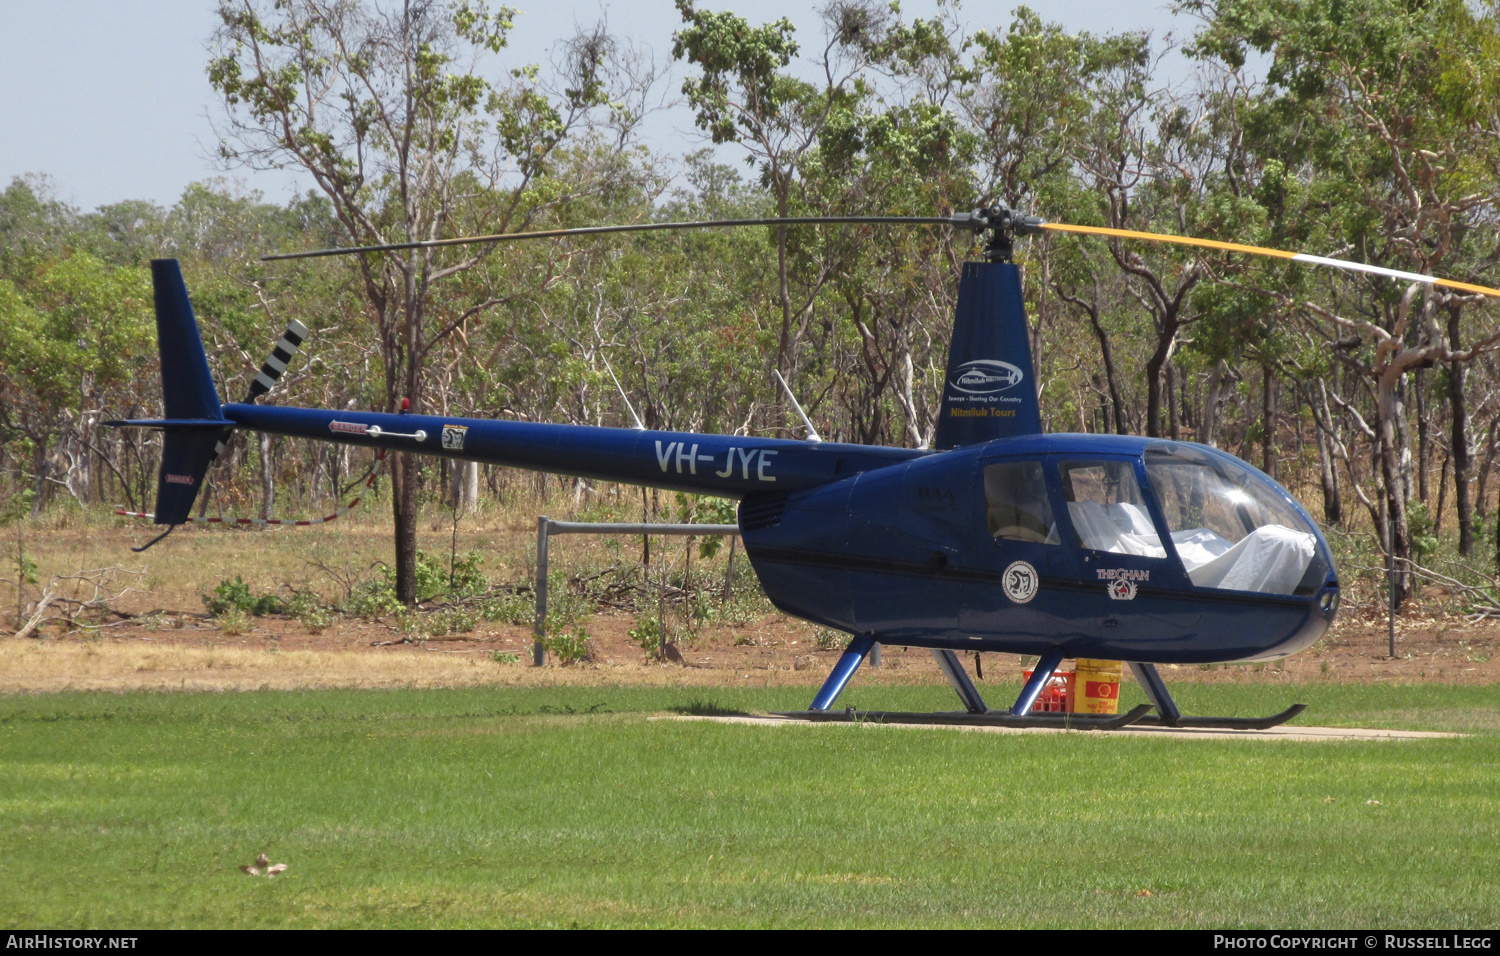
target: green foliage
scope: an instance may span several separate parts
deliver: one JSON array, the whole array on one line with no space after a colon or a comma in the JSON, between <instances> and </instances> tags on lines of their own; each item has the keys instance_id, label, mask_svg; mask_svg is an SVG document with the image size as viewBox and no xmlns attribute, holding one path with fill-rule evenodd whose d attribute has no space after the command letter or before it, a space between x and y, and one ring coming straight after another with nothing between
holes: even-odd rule
<instances>
[{"instance_id":1,"label":"green foliage","mask_svg":"<svg viewBox=\"0 0 1500 956\"><path fill-rule=\"evenodd\" d=\"M730 12L698 11L691 0L676 0L686 26L674 35L673 57L695 65L702 73L684 81L682 92L695 111L698 126L708 132L716 144L734 141L745 135L760 139L780 111L806 88L778 71L787 67L798 51L798 45L792 38L796 28L785 18L754 28L745 19Z\"/></svg>"},{"instance_id":2,"label":"green foliage","mask_svg":"<svg viewBox=\"0 0 1500 956\"><path fill-rule=\"evenodd\" d=\"M536 611L534 594L530 592L506 591L489 595L480 604L480 614L486 622L500 622L513 625L528 625L534 623Z\"/></svg>"},{"instance_id":3,"label":"green foliage","mask_svg":"<svg viewBox=\"0 0 1500 956\"><path fill-rule=\"evenodd\" d=\"M472 633L480 618L479 612L463 607L452 607L439 612L439 616L443 618L443 623L447 633L456 634L463 634Z\"/></svg>"},{"instance_id":4,"label":"green foliage","mask_svg":"<svg viewBox=\"0 0 1500 956\"><path fill-rule=\"evenodd\" d=\"M478 612L460 607L452 607L433 612L404 608L396 612L396 626L406 640L413 642L444 637L451 634L463 634L472 632L479 619Z\"/></svg>"},{"instance_id":5,"label":"green foliage","mask_svg":"<svg viewBox=\"0 0 1500 956\"><path fill-rule=\"evenodd\" d=\"M239 636L249 632L254 628L253 615L241 607L234 605L229 605L215 616L220 629L226 636Z\"/></svg>"},{"instance_id":6,"label":"green foliage","mask_svg":"<svg viewBox=\"0 0 1500 956\"><path fill-rule=\"evenodd\" d=\"M655 658L661 654L664 646L663 631L660 620L653 614L643 614L638 616L634 625L629 629L628 634L632 641L650 657Z\"/></svg>"},{"instance_id":7,"label":"green foliage","mask_svg":"<svg viewBox=\"0 0 1500 956\"><path fill-rule=\"evenodd\" d=\"M416 599L419 603L431 601L441 597L468 598L482 593L489 584L480 569L484 559L480 552L471 550L453 562L451 567L439 556L419 549L416 564ZM388 565L381 568L382 590L394 595L396 570Z\"/></svg>"},{"instance_id":8,"label":"green foliage","mask_svg":"<svg viewBox=\"0 0 1500 956\"><path fill-rule=\"evenodd\" d=\"M675 520L679 523L692 524L735 524L737 519L735 503L729 499L718 497L677 492L675 496L676 504ZM723 544L724 535L705 535L698 542L698 553L701 558L708 559L717 554Z\"/></svg>"},{"instance_id":9,"label":"green foliage","mask_svg":"<svg viewBox=\"0 0 1500 956\"><path fill-rule=\"evenodd\" d=\"M581 625L575 625L570 628L549 629L543 643L546 650L553 655L561 666L569 666L590 660L592 655L592 642L585 628Z\"/></svg>"},{"instance_id":10,"label":"green foliage","mask_svg":"<svg viewBox=\"0 0 1500 956\"><path fill-rule=\"evenodd\" d=\"M283 609L284 613L294 616L310 634L319 634L338 620L337 611L323 603L319 596L309 591L296 592L291 600L287 601Z\"/></svg>"},{"instance_id":11,"label":"green foliage","mask_svg":"<svg viewBox=\"0 0 1500 956\"><path fill-rule=\"evenodd\" d=\"M404 606L395 593L391 576L386 575L361 582L353 588L343 606L343 610L347 613L361 616L376 617L398 613L404 610Z\"/></svg>"},{"instance_id":12,"label":"green foliage","mask_svg":"<svg viewBox=\"0 0 1500 956\"><path fill-rule=\"evenodd\" d=\"M466 598L475 596L484 592L488 586L488 582L481 570L481 566L484 562L483 554L476 550L470 550L453 562L450 570L448 593L457 598Z\"/></svg>"},{"instance_id":13,"label":"green foliage","mask_svg":"<svg viewBox=\"0 0 1500 956\"><path fill-rule=\"evenodd\" d=\"M217 617L235 612L258 617L283 612L283 602L273 594L254 595L249 587L238 574L233 581L225 580L216 586L212 594L202 594L201 598L208 613Z\"/></svg>"},{"instance_id":14,"label":"green foliage","mask_svg":"<svg viewBox=\"0 0 1500 956\"><path fill-rule=\"evenodd\" d=\"M1434 523L1426 505L1416 499L1407 503L1407 516L1414 557L1419 564L1424 563L1436 554L1440 542L1434 530Z\"/></svg>"}]
</instances>

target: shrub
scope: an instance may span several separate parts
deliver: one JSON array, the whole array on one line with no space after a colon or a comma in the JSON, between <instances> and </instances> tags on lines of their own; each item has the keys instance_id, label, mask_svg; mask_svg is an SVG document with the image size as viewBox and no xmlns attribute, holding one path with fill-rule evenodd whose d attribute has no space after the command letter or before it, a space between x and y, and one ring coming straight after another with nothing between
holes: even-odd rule
<instances>
[{"instance_id":1,"label":"shrub","mask_svg":"<svg viewBox=\"0 0 1500 956\"><path fill-rule=\"evenodd\" d=\"M592 644L585 629L579 625L570 630L560 629L556 632L549 632L544 642L545 649L554 655L561 666L568 666L592 659Z\"/></svg>"},{"instance_id":2,"label":"shrub","mask_svg":"<svg viewBox=\"0 0 1500 956\"><path fill-rule=\"evenodd\" d=\"M633 642L637 644L647 655L654 657L660 655L663 645L662 637L663 633L659 619L654 614L645 614L638 617L635 624L628 633Z\"/></svg>"},{"instance_id":3,"label":"shrub","mask_svg":"<svg viewBox=\"0 0 1500 956\"><path fill-rule=\"evenodd\" d=\"M224 580L215 588L212 595L204 594L201 597L208 612L217 618L231 611L238 611L245 615L262 616L267 614L278 613L282 610L282 602L274 595L267 594L255 597L249 587L238 574L234 581Z\"/></svg>"},{"instance_id":4,"label":"shrub","mask_svg":"<svg viewBox=\"0 0 1500 956\"><path fill-rule=\"evenodd\" d=\"M253 629L253 625L251 615L242 609L235 607L228 607L215 615L220 628L226 636L238 636L244 634Z\"/></svg>"},{"instance_id":5,"label":"shrub","mask_svg":"<svg viewBox=\"0 0 1500 956\"><path fill-rule=\"evenodd\" d=\"M441 558L419 549L415 569L415 592L417 602L426 602L442 596L470 597L483 592L488 583L480 570L484 558L480 552L471 550L453 562L451 567ZM385 585L393 594L395 587L395 569L389 566L382 566L381 573Z\"/></svg>"},{"instance_id":6,"label":"shrub","mask_svg":"<svg viewBox=\"0 0 1500 956\"><path fill-rule=\"evenodd\" d=\"M484 559L482 553L476 550L472 550L453 561L447 583L449 593L458 598L470 597L483 593L489 584L480 569Z\"/></svg>"},{"instance_id":7,"label":"shrub","mask_svg":"<svg viewBox=\"0 0 1500 956\"><path fill-rule=\"evenodd\" d=\"M377 616L398 613L404 610L404 606L395 595L393 580L386 578L368 580L357 585L352 589L343 609L346 613L364 616Z\"/></svg>"},{"instance_id":8,"label":"shrub","mask_svg":"<svg viewBox=\"0 0 1500 956\"><path fill-rule=\"evenodd\" d=\"M478 612L463 607L455 607L446 610L434 616L440 618L445 632L457 634L469 633L473 631L478 622L479 616Z\"/></svg>"},{"instance_id":9,"label":"shrub","mask_svg":"<svg viewBox=\"0 0 1500 956\"><path fill-rule=\"evenodd\" d=\"M284 606L285 613L295 616L301 625L311 634L319 634L336 621L338 616L335 610L323 604L319 596L307 590L295 594Z\"/></svg>"},{"instance_id":10,"label":"shrub","mask_svg":"<svg viewBox=\"0 0 1500 956\"><path fill-rule=\"evenodd\" d=\"M535 616L535 596L529 593L509 592L488 597L481 603L481 614L484 620L490 622L502 622L514 625L533 624Z\"/></svg>"}]
</instances>

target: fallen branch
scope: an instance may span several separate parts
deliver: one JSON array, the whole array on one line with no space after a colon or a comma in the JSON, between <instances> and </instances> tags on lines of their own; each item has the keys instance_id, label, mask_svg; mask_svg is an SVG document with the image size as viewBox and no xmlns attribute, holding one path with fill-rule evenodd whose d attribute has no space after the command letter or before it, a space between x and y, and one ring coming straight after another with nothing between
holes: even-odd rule
<instances>
[{"instance_id":1,"label":"fallen branch","mask_svg":"<svg viewBox=\"0 0 1500 956\"><path fill-rule=\"evenodd\" d=\"M129 617L113 610L111 604L125 595L139 589L130 586L116 587L116 579L120 574L140 576L145 572L113 566L63 575L52 575L26 621L15 636L21 638L32 637L50 620L60 621L80 630L95 630L112 625L99 621L91 623L81 622L78 618L88 614L99 616L117 614L123 618ZM71 597L63 593L70 582L73 588ZM48 610L60 612L49 619ZM82 596L85 591L89 592L87 597Z\"/></svg>"}]
</instances>

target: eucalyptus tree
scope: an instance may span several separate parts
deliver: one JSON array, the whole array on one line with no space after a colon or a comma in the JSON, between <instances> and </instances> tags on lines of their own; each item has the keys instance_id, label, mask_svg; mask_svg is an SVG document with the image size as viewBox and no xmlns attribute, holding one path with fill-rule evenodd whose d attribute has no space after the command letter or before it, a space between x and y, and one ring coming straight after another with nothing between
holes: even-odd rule
<instances>
[{"instance_id":1,"label":"eucalyptus tree","mask_svg":"<svg viewBox=\"0 0 1500 956\"><path fill-rule=\"evenodd\" d=\"M1231 64L1241 64L1252 50L1271 57L1265 88L1245 116L1246 129L1261 156L1279 158L1301 182L1298 204L1280 212L1329 252L1406 271L1485 281L1495 261L1496 143L1485 124L1497 104L1496 21L1461 0L1379 0L1354 6L1326 0L1311 3L1288 0L1193 1L1182 5L1205 17L1205 26L1193 42L1201 53ZM1399 563L1397 599L1410 587L1405 564L1413 556L1408 514L1412 475L1404 402L1407 374L1435 362L1447 364L1461 548L1470 550L1470 459L1464 365L1500 343L1491 309L1481 309L1482 325L1465 335L1464 320L1483 300L1465 292L1373 278L1320 277L1318 294L1295 297L1298 311L1337 358L1355 373L1373 405L1372 433L1382 486L1380 531Z\"/></svg>"},{"instance_id":2,"label":"eucalyptus tree","mask_svg":"<svg viewBox=\"0 0 1500 956\"><path fill-rule=\"evenodd\" d=\"M569 43L554 91L535 68L515 70L498 83L479 75L483 58L505 47L514 12L507 6L492 10L479 0L451 5L435 0L221 0L209 76L228 110L220 148L225 160L257 168L292 166L305 170L330 202L341 231L356 245L383 245L520 229L570 189L550 181L554 152L590 122L611 97L613 43L598 30ZM484 246L440 250L429 247L363 254L352 264L379 338L385 410L426 407L428 355L460 325L431 309L434 287L477 266L487 256ZM416 522L419 487L416 463L399 457L393 487L397 594L408 603L415 597Z\"/></svg>"},{"instance_id":3,"label":"eucalyptus tree","mask_svg":"<svg viewBox=\"0 0 1500 956\"><path fill-rule=\"evenodd\" d=\"M747 162L758 169L761 183L769 190L777 217L817 213L816 196L805 188L804 168L819 147L822 137L860 95L863 85L859 77L867 63L860 45L843 42L852 30L862 29L877 8L861 4L831 4L827 9L823 48L812 58L817 80L802 79L791 67L800 50L792 22L784 18L756 27L735 13L699 10L692 0L676 0L684 25L674 36L673 56L697 71L685 80L682 90L699 126L715 144L736 143L745 149ZM806 257L797 260L789 246L790 227L776 230L778 296L781 316L773 367L791 379L796 371L795 349L811 320L816 300L832 274L826 262ZM793 301L793 284L798 285L797 301Z\"/></svg>"}]
</instances>

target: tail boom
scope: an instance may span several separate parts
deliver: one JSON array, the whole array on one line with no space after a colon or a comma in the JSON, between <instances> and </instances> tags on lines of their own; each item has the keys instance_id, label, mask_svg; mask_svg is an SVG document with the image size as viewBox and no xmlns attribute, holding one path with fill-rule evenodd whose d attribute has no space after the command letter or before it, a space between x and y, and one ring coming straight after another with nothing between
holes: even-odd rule
<instances>
[{"instance_id":1,"label":"tail boom","mask_svg":"<svg viewBox=\"0 0 1500 956\"><path fill-rule=\"evenodd\" d=\"M232 404L223 406L224 415L236 428L377 448L406 451L581 477L738 498L757 493L791 492L845 478L854 473L892 465L928 454L918 450L792 440L429 416Z\"/></svg>"}]
</instances>

